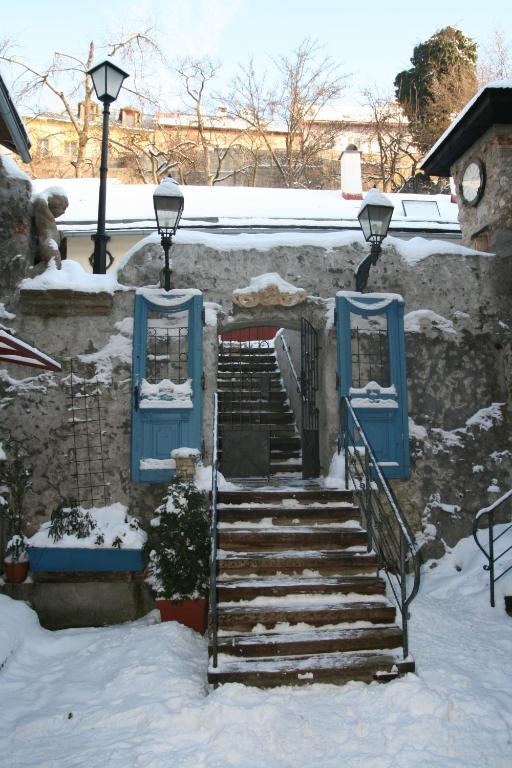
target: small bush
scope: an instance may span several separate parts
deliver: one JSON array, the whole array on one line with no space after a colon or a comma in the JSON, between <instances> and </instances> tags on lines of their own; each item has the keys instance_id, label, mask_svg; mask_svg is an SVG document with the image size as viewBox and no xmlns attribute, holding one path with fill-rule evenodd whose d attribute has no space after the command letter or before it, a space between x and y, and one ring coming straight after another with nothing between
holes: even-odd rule
<instances>
[{"instance_id":1,"label":"small bush","mask_svg":"<svg viewBox=\"0 0 512 768\"><path fill-rule=\"evenodd\" d=\"M156 511L156 516L152 522L157 538L155 546L151 552L149 565L150 581L158 597L180 601L207 597L209 584L209 520L207 498L191 483L174 481L170 486L162 504Z\"/></svg>"},{"instance_id":2,"label":"small bush","mask_svg":"<svg viewBox=\"0 0 512 768\"><path fill-rule=\"evenodd\" d=\"M97 525L88 511L76 506L66 507L60 506L52 512L51 517L48 535L55 541L59 541L66 535L72 535L78 538L87 538Z\"/></svg>"}]
</instances>

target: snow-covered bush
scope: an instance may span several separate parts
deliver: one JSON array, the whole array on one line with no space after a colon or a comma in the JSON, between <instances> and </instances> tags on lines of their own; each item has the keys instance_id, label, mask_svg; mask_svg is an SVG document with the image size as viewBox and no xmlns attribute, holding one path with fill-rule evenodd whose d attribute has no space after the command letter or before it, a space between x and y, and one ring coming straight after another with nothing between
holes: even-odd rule
<instances>
[{"instance_id":1,"label":"snow-covered bush","mask_svg":"<svg viewBox=\"0 0 512 768\"><path fill-rule=\"evenodd\" d=\"M59 541L66 535L73 535L79 538L87 538L95 528L96 524L89 511L77 506L65 507L61 505L52 512L48 534L53 541Z\"/></svg>"},{"instance_id":2,"label":"snow-covered bush","mask_svg":"<svg viewBox=\"0 0 512 768\"><path fill-rule=\"evenodd\" d=\"M15 534L7 543L4 561L5 560L6 562L17 563L25 562L28 560L27 549L27 543L28 541L24 535L20 534Z\"/></svg>"},{"instance_id":3,"label":"snow-covered bush","mask_svg":"<svg viewBox=\"0 0 512 768\"><path fill-rule=\"evenodd\" d=\"M42 547L75 548L108 548L143 549L148 535L141 529L139 521L134 517L128 514L126 507L118 502L105 507L94 507L87 509L76 505L69 507L60 506L52 513L51 520L42 524L40 528L29 540L29 546Z\"/></svg>"},{"instance_id":4,"label":"snow-covered bush","mask_svg":"<svg viewBox=\"0 0 512 768\"><path fill-rule=\"evenodd\" d=\"M31 485L32 467L26 463L27 453L19 441L10 435L4 445L7 459L0 463L0 487L3 487L7 503L0 506L0 515L7 520L9 534L22 536L25 525L25 496Z\"/></svg>"},{"instance_id":5,"label":"snow-covered bush","mask_svg":"<svg viewBox=\"0 0 512 768\"><path fill-rule=\"evenodd\" d=\"M207 497L191 483L176 481L170 484L163 502L156 510L156 517L150 522L156 533L156 542L150 554L149 571L149 581L157 596L179 602L188 599L207 598L209 579L209 522Z\"/></svg>"}]
</instances>

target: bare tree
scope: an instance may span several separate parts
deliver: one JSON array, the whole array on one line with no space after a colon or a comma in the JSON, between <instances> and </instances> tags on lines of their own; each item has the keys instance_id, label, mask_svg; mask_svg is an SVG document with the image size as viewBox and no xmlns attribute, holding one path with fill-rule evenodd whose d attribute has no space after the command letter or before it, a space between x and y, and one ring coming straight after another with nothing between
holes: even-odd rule
<instances>
[{"instance_id":1,"label":"bare tree","mask_svg":"<svg viewBox=\"0 0 512 768\"><path fill-rule=\"evenodd\" d=\"M318 168L325 153L333 148L342 127L338 121L324 117L326 108L331 107L340 96L344 87L344 78L330 58L321 55L321 49L316 42L305 39L290 58L282 56L274 62L276 82L267 84L267 74L260 75L256 73L253 61L241 67L233 82L229 102L230 114L243 121L251 131L256 133L280 175L283 184L288 187L306 187L318 185Z\"/></svg>"},{"instance_id":2,"label":"bare tree","mask_svg":"<svg viewBox=\"0 0 512 768\"><path fill-rule=\"evenodd\" d=\"M507 79L512 78L512 42L506 38L502 31L498 29L494 29L486 45L483 46L483 55L478 57L477 69L477 73L480 86L485 85L488 81Z\"/></svg>"},{"instance_id":3,"label":"bare tree","mask_svg":"<svg viewBox=\"0 0 512 768\"><path fill-rule=\"evenodd\" d=\"M95 118L97 112L92 81L87 72L93 66L96 48L94 41L89 43L85 57L58 51L53 53L51 61L47 67L40 69L13 54L13 45L7 40L0 45L0 59L13 67L17 75L17 99L22 103L26 99L40 96L43 91L50 92L60 103L76 135L76 155L71 161L76 178L91 174L91 161L87 156L88 142L100 140L101 130L99 123ZM141 58L148 49L158 52L158 47L147 31L128 35L107 47L109 55L117 54L133 62L137 51ZM143 98L148 98L140 91L127 89ZM80 102L80 110L78 114L75 104Z\"/></svg>"},{"instance_id":4,"label":"bare tree","mask_svg":"<svg viewBox=\"0 0 512 768\"><path fill-rule=\"evenodd\" d=\"M392 97L380 95L376 89L367 88L363 91L364 103L369 110L371 116L366 132L367 137L370 147L364 169L366 180L381 187L383 191L397 191L409 177L414 175L419 159L419 153L413 142L409 124L400 107ZM372 151L374 145L376 149L375 156Z\"/></svg>"},{"instance_id":5,"label":"bare tree","mask_svg":"<svg viewBox=\"0 0 512 768\"><path fill-rule=\"evenodd\" d=\"M219 113L217 108L223 101L222 96L211 93L211 87L219 71L219 66L207 58L195 59L189 57L181 60L176 67L177 72L184 90L183 98L186 114L192 113L193 121L189 121L189 139L196 142L196 152L201 155L202 174L198 180L210 186L223 182L238 174L247 172L250 161L245 150L245 137L246 129L234 124L232 119L223 112Z\"/></svg>"}]
</instances>

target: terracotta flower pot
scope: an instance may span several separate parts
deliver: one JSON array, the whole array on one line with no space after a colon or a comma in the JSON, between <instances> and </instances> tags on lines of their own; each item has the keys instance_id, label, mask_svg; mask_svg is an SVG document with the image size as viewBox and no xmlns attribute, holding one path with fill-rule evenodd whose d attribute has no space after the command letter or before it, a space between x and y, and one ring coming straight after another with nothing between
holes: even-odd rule
<instances>
[{"instance_id":1,"label":"terracotta flower pot","mask_svg":"<svg viewBox=\"0 0 512 768\"><path fill-rule=\"evenodd\" d=\"M24 582L28 574L29 568L29 560L18 562L4 561L4 570L6 578L9 583L20 583Z\"/></svg>"},{"instance_id":2,"label":"terracotta flower pot","mask_svg":"<svg viewBox=\"0 0 512 768\"><path fill-rule=\"evenodd\" d=\"M207 600L203 598L194 600L185 600L179 604L167 599L156 599L156 603L160 611L161 621L176 621L202 634L206 631L207 621Z\"/></svg>"}]
</instances>

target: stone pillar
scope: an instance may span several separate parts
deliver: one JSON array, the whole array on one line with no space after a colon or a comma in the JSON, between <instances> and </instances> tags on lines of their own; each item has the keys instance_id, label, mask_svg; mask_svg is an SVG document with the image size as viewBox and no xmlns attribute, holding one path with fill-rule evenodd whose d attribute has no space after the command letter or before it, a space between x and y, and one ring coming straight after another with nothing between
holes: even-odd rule
<instances>
[{"instance_id":1,"label":"stone pillar","mask_svg":"<svg viewBox=\"0 0 512 768\"><path fill-rule=\"evenodd\" d=\"M197 449L182 447L183 448L174 449L171 453L171 458L175 461L176 467L176 476L180 482L191 482L194 480L197 461L201 452Z\"/></svg>"}]
</instances>

